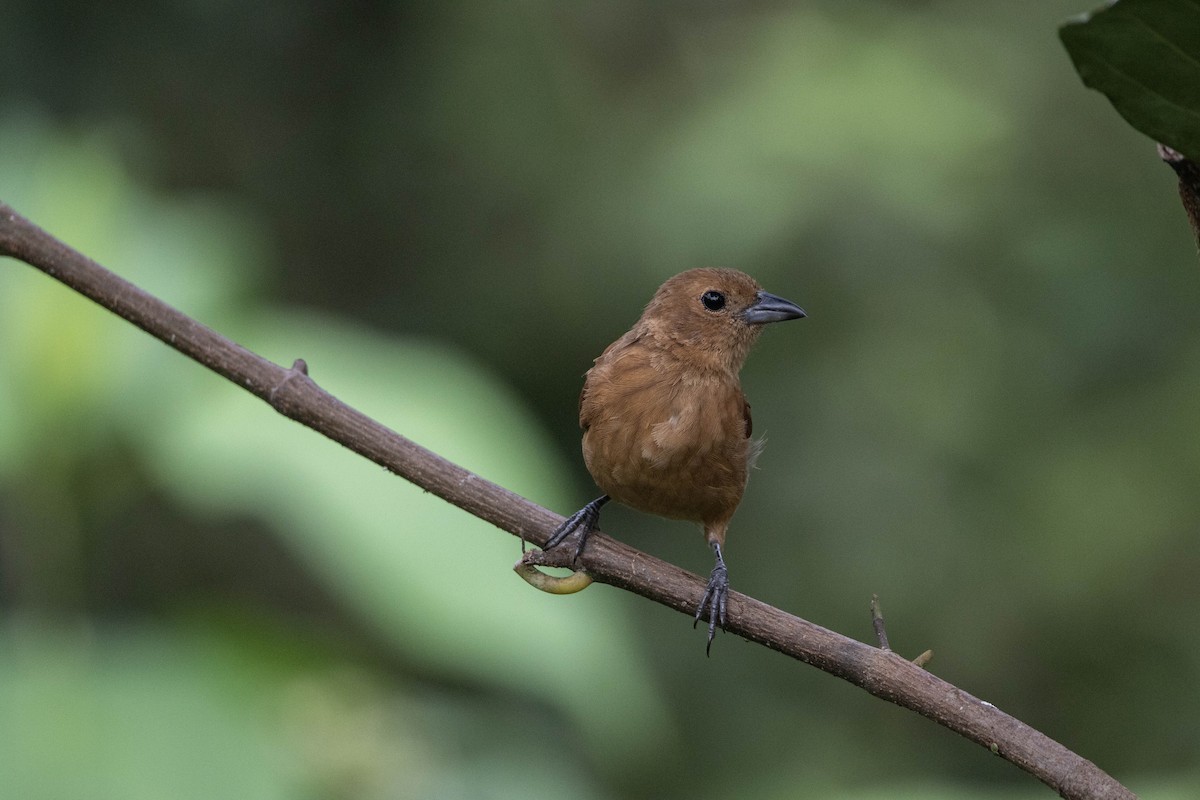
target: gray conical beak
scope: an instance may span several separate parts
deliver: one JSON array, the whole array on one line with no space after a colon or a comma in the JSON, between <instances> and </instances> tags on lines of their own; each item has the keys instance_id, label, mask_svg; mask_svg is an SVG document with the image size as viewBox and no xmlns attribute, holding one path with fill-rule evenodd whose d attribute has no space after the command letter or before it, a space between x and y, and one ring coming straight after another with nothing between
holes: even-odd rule
<instances>
[{"instance_id":1,"label":"gray conical beak","mask_svg":"<svg viewBox=\"0 0 1200 800\"><path fill-rule=\"evenodd\" d=\"M743 319L750 324L762 324L806 317L805 311L797 305L787 300L764 291L757 292L756 302L747 308L743 313Z\"/></svg>"}]
</instances>

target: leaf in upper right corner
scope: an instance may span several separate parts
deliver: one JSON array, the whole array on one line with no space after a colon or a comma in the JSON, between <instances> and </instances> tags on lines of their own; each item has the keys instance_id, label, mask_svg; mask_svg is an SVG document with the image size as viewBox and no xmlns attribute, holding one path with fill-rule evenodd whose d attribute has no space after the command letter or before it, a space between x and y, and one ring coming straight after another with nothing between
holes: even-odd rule
<instances>
[{"instance_id":1,"label":"leaf in upper right corner","mask_svg":"<svg viewBox=\"0 0 1200 800\"><path fill-rule=\"evenodd\" d=\"M1137 130L1200 162L1200 0L1117 0L1107 6L1064 23L1058 33L1085 85L1104 93L1122 117Z\"/></svg>"}]
</instances>

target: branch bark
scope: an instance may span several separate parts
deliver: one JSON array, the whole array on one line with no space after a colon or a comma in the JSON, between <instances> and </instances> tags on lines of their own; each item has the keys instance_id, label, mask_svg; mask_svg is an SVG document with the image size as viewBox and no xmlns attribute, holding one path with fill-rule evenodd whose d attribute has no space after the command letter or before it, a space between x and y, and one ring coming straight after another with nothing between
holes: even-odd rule
<instances>
[{"instance_id":1,"label":"branch bark","mask_svg":"<svg viewBox=\"0 0 1200 800\"><path fill-rule=\"evenodd\" d=\"M338 400L311 380L301 359L288 369L266 360L152 296L75 251L0 202L0 254L16 258L48 274L270 404L276 411L318 432L473 515L540 546L563 518L429 451ZM977 743L1033 775L1066 798L1093 799L1135 798L1134 794L1096 766L1040 732L892 652L855 641L742 594L730 592L728 631L842 678L883 699L919 713ZM704 579L596 532L578 564L596 580L621 588L691 616L705 588ZM549 552L542 561L553 563Z\"/></svg>"},{"instance_id":2,"label":"branch bark","mask_svg":"<svg viewBox=\"0 0 1200 800\"><path fill-rule=\"evenodd\" d=\"M1178 178L1178 189L1181 202L1186 213L1198 248L1200 248L1200 167L1182 154L1162 144L1157 144L1157 151L1160 159L1174 170Z\"/></svg>"}]
</instances>

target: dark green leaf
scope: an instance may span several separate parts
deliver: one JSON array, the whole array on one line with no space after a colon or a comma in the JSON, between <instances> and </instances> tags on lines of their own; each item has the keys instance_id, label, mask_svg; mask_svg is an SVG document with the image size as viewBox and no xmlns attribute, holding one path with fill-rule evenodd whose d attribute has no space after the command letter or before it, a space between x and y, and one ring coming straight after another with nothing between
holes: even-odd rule
<instances>
[{"instance_id":1,"label":"dark green leaf","mask_svg":"<svg viewBox=\"0 0 1200 800\"><path fill-rule=\"evenodd\" d=\"M1200 160L1200 0L1119 0L1106 7L1063 24L1059 35L1085 85L1105 93L1117 110L1134 128L1196 160Z\"/></svg>"}]
</instances>

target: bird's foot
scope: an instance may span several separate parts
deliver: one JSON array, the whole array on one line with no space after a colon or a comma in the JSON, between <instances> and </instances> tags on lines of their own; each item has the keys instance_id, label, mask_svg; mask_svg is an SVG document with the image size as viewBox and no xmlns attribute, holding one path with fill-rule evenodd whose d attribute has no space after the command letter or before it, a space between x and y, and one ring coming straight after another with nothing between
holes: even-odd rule
<instances>
[{"instance_id":1,"label":"bird's foot","mask_svg":"<svg viewBox=\"0 0 1200 800\"><path fill-rule=\"evenodd\" d=\"M727 617L727 604L729 589L728 571L722 556L720 546L714 542L713 547L716 554L716 563L712 571L704 594L695 615L694 627L703 617L707 616L708 626L708 635L706 647L706 655L710 655L711 647L717 627L725 628Z\"/></svg>"},{"instance_id":2,"label":"bird's foot","mask_svg":"<svg viewBox=\"0 0 1200 800\"><path fill-rule=\"evenodd\" d=\"M591 533L596 529L601 508L611 499L607 494L590 502L562 523L554 532L543 548L545 550L551 549L577 531L579 532L578 541L572 562L576 561L582 552Z\"/></svg>"}]
</instances>

